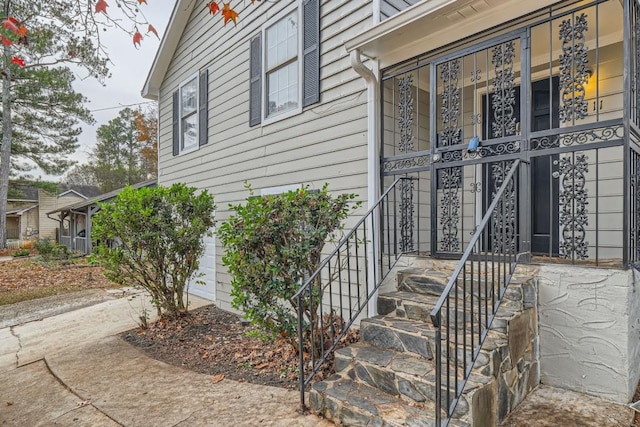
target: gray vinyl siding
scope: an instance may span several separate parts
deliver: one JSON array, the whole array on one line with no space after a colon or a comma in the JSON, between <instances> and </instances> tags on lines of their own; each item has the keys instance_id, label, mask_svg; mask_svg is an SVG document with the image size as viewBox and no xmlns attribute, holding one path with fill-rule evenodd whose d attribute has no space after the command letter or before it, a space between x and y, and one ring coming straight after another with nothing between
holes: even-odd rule
<instances>
[{"instance_id":1,"label":"gray vinyl siding","mask_svg":"<svg viewBox=\"0 0 640 427\"><path fill-rule=\"evenodd\" d=\"M421 0L380 0L380 9L381 21L386 19L402 11L415 4Z\"/></svg>"},{"instance_id":2,"label":"gray vinyl siding","mask_svg":"<svg viewBox=\"0 0 640 427\"><path fill-rule=\"evenodd\" d=\"M217 207L216 216L219 223L229 216L228 204L242 203L248 196L244 181L249 182L258 194L261 188L295 184L308 184L317 189L328 181L330 191L337 193L352 192L365 204L350 221L351 225L366 209L367 181L367 92L365 83L353 70L343 44L345 40L370 26L372 22L372 4L370 0L339 2L325 0L321 3L320 45L320 102L304 109L302 113L267 125L249 126L249 40L260 31L262 24L293 2L287 1L269 3L239 4L239 18L237 28L230 24L223 28L220 17L211 17L204 8L196 6L179 43L160 90L159 167L159 185L181 182L202 189L207 189L215 195ZM205 69L209 72L208 144L189 154L172 156L172 94L184 80ZM216 255L217 301L222 308L230 309L230 278L220 261L224 251L217 241Z\"/></svg>"}]
</instances>

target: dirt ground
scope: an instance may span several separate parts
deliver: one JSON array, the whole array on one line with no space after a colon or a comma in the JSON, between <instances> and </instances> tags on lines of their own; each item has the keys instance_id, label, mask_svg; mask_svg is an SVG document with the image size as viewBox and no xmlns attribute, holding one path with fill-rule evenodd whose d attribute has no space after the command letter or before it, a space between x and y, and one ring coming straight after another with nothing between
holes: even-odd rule
<instances>
[{"instance_id":1,"label":"dirt ground","mask_svg":"<svg viewBox=\"0 0 640 427\"><path fill-rule=\"evenodd\" d=\"M118 286L104 276L102 268L97 266L89 266L85 258L77 258L65 263L57 262L42 262L35 256L21 258L14 258L13 260L0 262L0 305L11 304L18 302L55 295L89 289L114 288Z\"/></svg>"},{"instance_id":2,"label":"dirt ground","mask_svg":"<svg viewBox=\"0 0 640 427\"><path fill-rule=\"evenodd\" d=\"M245 382L295 389L298 385L298 356L293 347L284 340L271 341L259 338L259 329L255 326L242 325L238 316L211 305L191 311L186 318L171 322L159 321L153 324L146 330L134 330L126 332L121 335L124 340L137 347L149 356L163 362L213 376L214 381L225 378ZM328 361L326 370L320 372L315 380L319 380L331 374L333 363ZM349 343L357 339L357 334L350 337Z\"/></svg>"}]
</instances>

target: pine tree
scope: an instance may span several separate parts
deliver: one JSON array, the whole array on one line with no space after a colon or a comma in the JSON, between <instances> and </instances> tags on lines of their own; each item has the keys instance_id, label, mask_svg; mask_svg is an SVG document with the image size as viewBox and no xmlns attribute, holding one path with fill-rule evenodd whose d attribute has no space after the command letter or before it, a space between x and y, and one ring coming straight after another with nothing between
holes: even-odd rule
<instances>
[{"instance_id":1,"label":"pine tree","mask_svg":"<svg viewBox=\"0 0 640 427\"><path fill-rule=\"evenodd\" d=\"M60 174L72 165L66 158L77 149L77 138L80 133L79 121L92 122L91 114L83 105L85 98L73 90L72 83L75 77L68 65L74 64L78 71L102 80L108 75L106 54L99 44L99 28L91 3L79 0L38 2L23 0L1 0L2 28L0 32L2 39L1 77L2 95L2 142L0 148L0 248L6 247L6 218L9 175L12 168L16 171L29 169L29 159L47 173Z\"/></svg>"},{"instance_id":2,"label":"pine tree","mask_svg":"<svg viewBox=\"0 0 640 427\"><path fill-rule=\"evenodd\" d=\"M95 162L93 163L95 175L100 187L101 191L106 192L121 188L127 185L143 181L146 177L141 165L141 151L142 145L139 140L134 111L127 107L119 112L118 116L97 129L97 142L94 152Z\"/></svg>"}]
</instances>

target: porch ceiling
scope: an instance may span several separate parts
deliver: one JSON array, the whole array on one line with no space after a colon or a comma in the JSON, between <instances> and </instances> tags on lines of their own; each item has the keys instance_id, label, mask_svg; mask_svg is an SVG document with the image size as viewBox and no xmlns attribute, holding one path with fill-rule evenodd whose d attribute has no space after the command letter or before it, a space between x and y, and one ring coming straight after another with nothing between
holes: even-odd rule
<instances>
[{"instance_id":1,"label":"porch ceiling","mask_svg":"<svg viewBox=\"0 0 640 427\"><path fill-rule=\"evenodd\" d=\"M460 40L516 18L524 16L543 8L556 4L557 0L424 0L346 41L345 46L348 52L358 49L365 55L379 60L382 68Z\"/></svg>"}]
</instances>

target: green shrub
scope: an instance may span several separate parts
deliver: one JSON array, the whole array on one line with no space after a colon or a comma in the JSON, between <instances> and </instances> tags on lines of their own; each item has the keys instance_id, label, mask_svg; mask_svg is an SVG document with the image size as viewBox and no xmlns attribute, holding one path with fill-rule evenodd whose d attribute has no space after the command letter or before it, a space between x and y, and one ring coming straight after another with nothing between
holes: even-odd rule
<instances>
[{"instance_id":1,"label":"green shrub","mask_svg":"<svg viewBox=\"0 0 640 427\"><path fill-rule=\"evenodd\" d=\"M67 246L53 242L50 238L44 238L39 240L37 247L38 252L44 261L61 260L67 260L70 258L71 254Z\"/></svg>"},{"instance_id":2,"label":"green shrub","mask_svg":"<svg viewBox=\"0 0 640 427\"><path fill-rule=\"evenodd\" d=\"M13 252L12 255L14 257L26 257L30 255L30 251L27 249L21 249Z\"/></svg>"},{"instance_id":3,"label":"green shrub","mask_svg":"<svg viewBox=\"0 0 640 427\"><path fill-rule=\"evenodd\" d=\"M319 266L324 245L329 240L336 241L343 227L342 223L352 209L358 208L359 202L351 209L348 204L355 198L355 194L342 194L335 197L329 195L326 184L320 192L313 192L306 188L275 195L255 198L250 188L250 196L245 204L229 206L234 213L219 227L218 233L226 250L222 260L232 276L231 293L233 307L243 310L247 319L260 326L273 335L286 337L292 344L296 345L296 302L292 298L304 282ZM303 301L305 312L313 311L321 297L321 290L315 289L311 297L306 297Z\"/></svg>"},{"instance_id":4,"label":"green shrub","mask_svg":"<svg viewBox=\"0 0 640 427\"><path fill-rule=\"evenodd\" d=\"M67 260L70 258L71 254L67 246L62 244L53 244L52 246L51 259L58 260Z\"/></svg>"},{"instance_id":5,"label":"green shrub","mask_svg":"<svg viewBox=\"0 0 640 427\"><path fill-rule=\"evenodd\" d=\"M92 237L100 243L96 249L94 259L102 264L109 279L121 285L139 285L150 293L158 314L174 318L187 309L183 297L186 286L198 267L199 258L204 252L203 237L209 235L215 221L213 215L215 208L213 196L206 191L196 194L196 190L179 183L169 187L146 188L134 189L127 187L112 202L101 204L101 209L93 218Z\"/></svg>"},{"instance_id":6,"label":"green shrub","mask_svg":"<svg viewBox=\"0 0 640 427\"><path fill-rule=\"evenodd\" d=\"M56 244L49 238L43 238L38 241L38 242L36 247L38 251L39 254L44 258L50 257L52 253L53 249L53 246Z\"/></svg>"}]
</instances>

